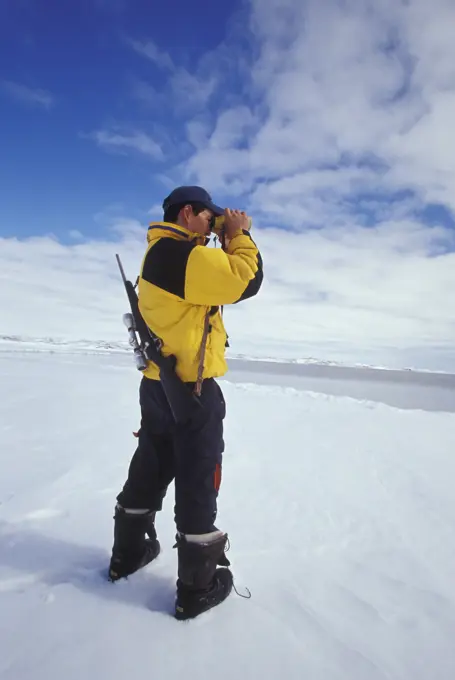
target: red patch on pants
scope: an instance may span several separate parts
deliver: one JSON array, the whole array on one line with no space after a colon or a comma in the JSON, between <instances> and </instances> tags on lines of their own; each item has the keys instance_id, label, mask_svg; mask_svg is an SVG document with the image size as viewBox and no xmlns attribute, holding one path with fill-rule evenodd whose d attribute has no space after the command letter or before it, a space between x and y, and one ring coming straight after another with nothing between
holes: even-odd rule
<instances>
[{"instance_id":1,"label":"red patch on pants","mask_svg":"<svg viewBox=\"0 0 455 680\"><path fill-rule=\"evenodd\" d=\"M214 476L214 486L217 492L219 490L221 483L222 472L221 471L221 466L220 464L216 464L216 466Z\"/></svg>"}]
</instances>

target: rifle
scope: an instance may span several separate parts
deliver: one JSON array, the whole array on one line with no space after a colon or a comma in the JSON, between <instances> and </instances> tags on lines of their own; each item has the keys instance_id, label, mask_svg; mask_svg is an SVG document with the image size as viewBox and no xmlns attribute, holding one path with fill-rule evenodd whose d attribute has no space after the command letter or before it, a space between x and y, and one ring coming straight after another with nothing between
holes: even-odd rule
<instances>
[{"instance_id":1,"label":"rifle","mask_svg":"<svg viewBox=\"0 0 455 680\"><path fill-rule=\"evenodd\" d=\"M123 321L128 330L129 338L129 344L133 347L137 370L143 371L146 369L149 361L155 363L159 369L160 381L176 424L182 424L188 421L202 406L200 401L190 389L178 376L175 371L176 357L172 355L165 356L161 353L162 343L161 339L152 332L145 322L139 310L138 297L132 282L126 279L124 271L119 255L115 254L132 312L123 315ZM140 341L139 343L136 334L137 333Z\"/></svg>"}]
</instances>

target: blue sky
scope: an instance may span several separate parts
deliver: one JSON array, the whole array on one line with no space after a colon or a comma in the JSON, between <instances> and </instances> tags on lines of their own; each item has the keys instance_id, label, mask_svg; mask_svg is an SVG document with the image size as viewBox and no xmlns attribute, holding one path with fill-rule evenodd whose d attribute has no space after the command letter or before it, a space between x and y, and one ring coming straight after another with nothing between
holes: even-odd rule
<instances>
[{"instance_id":1,"label":"blue sky","mask_svg":"<svg viewBox=\"0 0 455 680\"><path fill-rule=\"evenodd\" d=\"M202 0L154 3L144 0L129 2L87 0L75 3L45 2L35 0L11 1L1 4L0 79L0 131L1 235L23 235L51 232L62 235L72 229L94 234L102 225L92 217L113 205L141 219L147 219L146 212L164 197L166 188L155 176L184 156L182 125L186 117L177 114L175 98L163 99L155 106L140 98L140 86L164 93L170 72L136 51L131 43L153 41L159 51L172 53L173 67L195 71L204 53L216 48L225 37L230 16L236 12L236 3L213 3ZM116 128L131 135L139 130L161 144L165 135L164 158L159 158L124 147L107 152L98 146L91 135Z\"/></svg>"},{"instance_id":2,"label":"blue sky","mask_svg":"<svg viewBox=\"0 0 455 680\"><path fill-rule=\"evenodd\" d=\"M264 223L296 231L331 224L343 227L355 222L369 228L399 215L430 225L454 226L453 176L447 174L447 144L432 144L433 131L442 129L435 110L445 86L432 77L431 68L444 69L450 52L431 54L431 45L419 45L413 30L421 21L419 0L413 0L401 14L389 11L388 0L380 0L378 15L332 0L322 7L314 0L210 2L206 1L151 3L146 0L86 0L76 3L8 0L1 5L0 78L0 180L2 188L0 234L5 236L53 233L65 241L78 231L84 237L104 237L114 221L126 218L144 222L160 216L156 206L176 183L204 183L219 202L248 209ZM360 30L364 37L354 48L341 42L353 40ZM433 62L419 73L419 62ZM434 108L433 121L428 115L428 105ZM449 125L449 106L443 124Z\"/></svg>"},{"instance_id":3,"label":"blue sky","mask_svg":"<svg viewBox=\"0 0 455 680\"><path fill-rule=\"evenodd\" d=\"M389 364L399 355L419 357L426 366L453 367L455 339L455 136L455 53L453 0L272 0L237 0L233 3L129 0L87 0L65 3L54 0L7 0L0 4L0 304L4 300L0 333L36 334L104 338L123 336L117 321L120 290L112 252L123 252L128 270L135 272L143 253L147 223L161 217L162 198L179 183L203 184L221 205L246 209L253 217L253 228L264 255L266 274L263 291L254 304L230 313L233 347L275 356L286 347L292 357L305 355ZM33 294L26 301L22 290L33 275ZM82 300L91 299L92 307L81 313Z\"/></svg>"}]
</instances>

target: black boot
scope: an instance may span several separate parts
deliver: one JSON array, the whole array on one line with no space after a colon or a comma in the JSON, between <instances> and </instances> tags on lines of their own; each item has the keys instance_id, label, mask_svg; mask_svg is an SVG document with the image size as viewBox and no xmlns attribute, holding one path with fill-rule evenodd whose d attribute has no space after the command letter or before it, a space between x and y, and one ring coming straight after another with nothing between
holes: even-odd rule
<instances>
[{"instance_id":1,"label":"black boot","mask_svg":"<svg viewBox=\"0 0 455 680\"><path fill-rule=\"evenodd\" d=\"M205 535L191 537L191 541L185 536L177 536L178 565L177 596L175 606L175 618L182 620L191 619L223 602L230 594L233 584L233 577L231 571L227 568L216 568L219 563L226 563L224 552L227 541L227 535L220 532L214 532Z\"/></svg>"},{"instance_id":2,"label":"black boot","mask_svg":"<svg viewBox=\"0 0 455 680\"><path fill-rule=\"evenodd\" d=\"M148 512L139 514L128 511L117 505L114 517L114 542L109 569L109 578L113 581L126 577L153 561L160 554L160 547L155 528L155 512Z\"/></svg>"}]
</instances>

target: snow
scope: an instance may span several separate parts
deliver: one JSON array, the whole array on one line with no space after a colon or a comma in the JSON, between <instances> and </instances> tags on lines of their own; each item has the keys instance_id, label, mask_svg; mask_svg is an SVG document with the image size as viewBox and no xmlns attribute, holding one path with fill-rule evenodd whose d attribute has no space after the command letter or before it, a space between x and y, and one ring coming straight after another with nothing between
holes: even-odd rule
<instances>
[{"instance_id":1,"label":"snow","mask_svg":"<svg viewBox=\"0 0 455 680\"><path fill-rule=\"evenodd\" d=\"M455 387L426 380L397 383L373 377L294 374L279 368L248 370L247 362L237 364L221 383L227 399L226 443L218 525L230 533L230 554L238 592L251 589L251 600L233 595L221 606L189 623L178 623L171 617L176 574L172 488L156 524L164 551L157 561L125 582L110 584L103 579L111 548L115 496L123 482L135 443L131 433L138 425L137 389L139 377L130 355L3 351L0 355L0 648L0 680L119 679L144 677L242 679L374 680L378 679L451 680L455 675L455 583L452 575L455 562Z\"/></svg>"}]
</instances>

